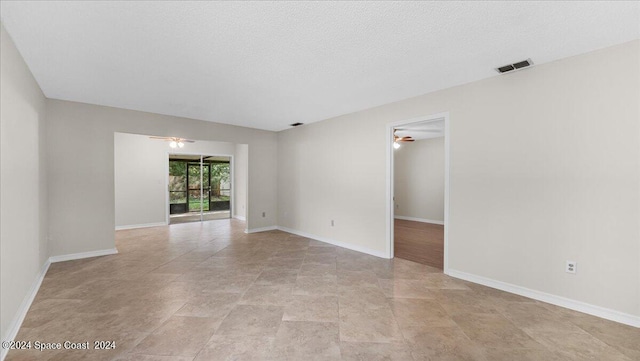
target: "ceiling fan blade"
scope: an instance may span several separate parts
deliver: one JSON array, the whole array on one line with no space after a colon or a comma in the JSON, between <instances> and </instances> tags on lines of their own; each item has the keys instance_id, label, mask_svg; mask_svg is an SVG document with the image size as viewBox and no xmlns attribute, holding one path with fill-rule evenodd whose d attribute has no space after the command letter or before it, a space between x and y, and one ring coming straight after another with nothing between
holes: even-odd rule
<instances>
[{"instance_id":1,"label":"ceiling fan blade","mask_svg":"<svg viewBox=\"0 0 640 361\"><path fill-rule=\"evenodd\" d=\"M403 142L413 142L416 140L414 139L401 139L398 141Z\"/></svg>"},{"instance_id":2,"label":"ceiling fan blade","mask_svg":"<svg viewBox=\"0 0 640 361\"><path fill-rule=\"evenodd\" d=\"M187 143L195 143L195 140L186 139L177 137L171 137L153 136L149 136L149 138L154 139L162 140L167 141L171 141Z\"/></svg>"}]
</instances>

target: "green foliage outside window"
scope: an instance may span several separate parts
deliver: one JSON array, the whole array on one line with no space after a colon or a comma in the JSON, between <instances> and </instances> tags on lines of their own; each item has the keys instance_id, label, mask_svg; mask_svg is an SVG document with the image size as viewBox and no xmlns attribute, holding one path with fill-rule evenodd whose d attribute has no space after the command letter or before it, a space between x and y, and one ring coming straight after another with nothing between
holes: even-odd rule
<instances>
[{"instance_id":1,"label":"green foliage outside window","mask_svg":"<svg viewBox=\"0 0 640 361\"><path fill-rule=\"evenodd\" d=\"M187 188L191 189L200 189L200 165L183 161L169 161L169 179L170 203L175 204L186 203L186 194ZM203 188L209 188L209 168L211 171L211 178L210 201L229 201L229 194L221 194L221 185L230 183L230 163L212 163L210 164L204 164L202 168L203 172ZM199 208L200 201L199 195L190 196L189 209L196 207L196 202ZM189 185L187 187L186 180L187 168L189 172ZM206 192L205 194L205 210L208 209L208 202L206 202Z\"/></svg>"}]
</instances>

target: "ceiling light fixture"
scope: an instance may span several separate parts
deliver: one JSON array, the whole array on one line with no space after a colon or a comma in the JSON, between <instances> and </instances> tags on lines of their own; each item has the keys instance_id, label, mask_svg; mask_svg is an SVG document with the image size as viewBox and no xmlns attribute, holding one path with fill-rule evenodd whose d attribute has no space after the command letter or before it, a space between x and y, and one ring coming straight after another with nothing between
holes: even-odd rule
<instances>
[{"instance_id":1,"label":"ceiling light fixture","mask_svg":"<svg viewBox=\"0 0 640 361\"><path fill-rule=\"evenodd\" d=\"M168 137L154 136L150 136L151 139L156 139L161 140L168 141L171 148L183 148L185 145L185 143L193 143L196 141L177 137Z\"/></svg>"},{"instance_id":2,"label":"ceiling light fixture","mask_svg":"<svg viewBox=\"0 0 640 361\"><path fill-rule=\"evenodd\" d=\"M393 134L394 141L394 145L393 145L395 149L399 149L400 147L400 142L414 142L415 140L410 136L405 136L401 137L396 135L396 131L399 129L394 129Z\"/></svg>"}]
</instances>

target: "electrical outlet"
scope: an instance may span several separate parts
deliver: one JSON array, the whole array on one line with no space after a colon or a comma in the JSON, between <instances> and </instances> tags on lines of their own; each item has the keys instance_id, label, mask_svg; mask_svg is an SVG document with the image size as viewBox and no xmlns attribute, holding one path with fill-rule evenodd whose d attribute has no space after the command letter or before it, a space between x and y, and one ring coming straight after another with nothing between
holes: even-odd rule
<instances>
[{"instance_id":1,"label":"electrical outlet","mask_svg":"<svg viewBox=\"0 0 640 361\"><path fill-rule=\"evenodd\" d=\"M262 212L262 217L265 218L266 216L266 212Z\"/></svg>"},{"instance_id":2,"label":"electrical outlet","mask_svg":"<svg viewBox=\"0 0 640 361\"><path fill-rule=\"evenodd\" d=\"M331 225L332 227L336 224L334 224L334 220L331 220Z\"/></svg>"},{"instance_id":3,"label":"electrical outlet","mask_svg":"<svg viewBox=\"0 0 640 361\"><path fill-rule=\"evenodd\" d=\"M577 263L574 261L566 261L566 265L565 272L573 274L575 274L577 269Z\"/></svg>"}]
</instances>

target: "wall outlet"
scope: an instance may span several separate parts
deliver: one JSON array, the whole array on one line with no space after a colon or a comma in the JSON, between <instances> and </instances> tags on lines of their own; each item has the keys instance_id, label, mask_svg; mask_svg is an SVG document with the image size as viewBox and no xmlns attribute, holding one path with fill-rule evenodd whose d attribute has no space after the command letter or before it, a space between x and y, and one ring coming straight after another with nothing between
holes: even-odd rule
<instances>
[{"instance_id":1,"label":"wall outlet","mask_svg":"<svg viewBox=\"0 0 640 361\"><path fill-rule=\"evenodd\" d=\"M332 227L336 224L334 224L334 220L331 220L331 225Z\"/></svg>"},{"instance_id":2,"label":"wall outlet","mask_svg":"<svg viewBox=\"0 0 640 361\"><path fill-rule=\"evenodd\" d=\"M262 217L265 218L266 216L266 212L262 212Z\"/></svg>"},{"instance_id":3,"label":"wall outlet","mask_svg":"<svg viewBox=\"0 0 640 361\"><path fill-rule=\"evenodd\" d=\"M566 265L565 272L573 274L575 274L577 269L577 263L574 261L566 261Z\"/></svg>"}]
</instances>

